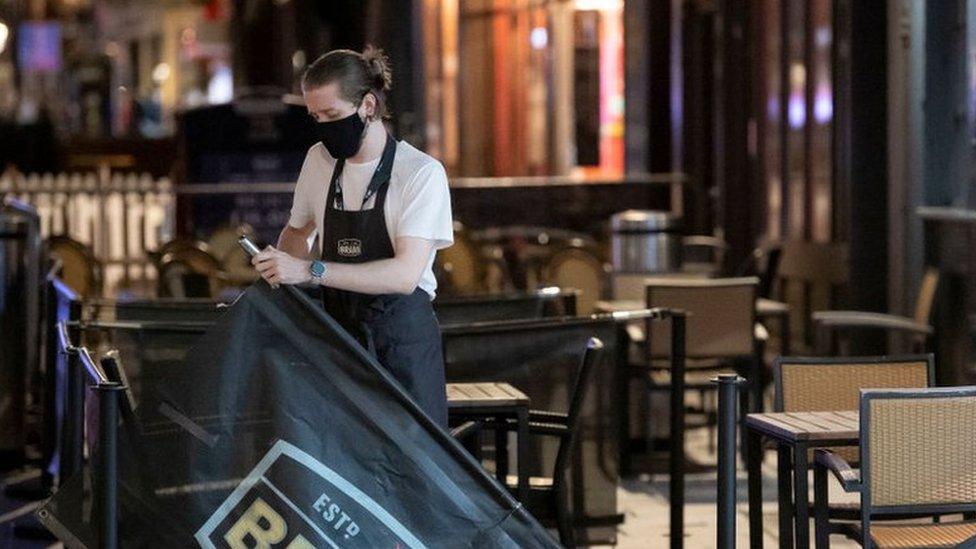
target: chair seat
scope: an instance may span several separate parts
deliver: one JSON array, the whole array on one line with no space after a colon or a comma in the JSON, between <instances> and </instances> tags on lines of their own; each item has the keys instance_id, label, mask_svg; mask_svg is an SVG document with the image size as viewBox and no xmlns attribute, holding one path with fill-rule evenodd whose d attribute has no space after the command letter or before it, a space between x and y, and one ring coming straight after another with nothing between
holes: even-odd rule
<instances>
[{"instance_id":1,"label":"chair seat","mask_svg":"<svg viewBox=\"0 0 976 549\"><path fill-rule=\"evenodd\" d=\"M881 524L873 523L871 527L871 538L878 549L954 548L976 537L976 522L952 522L948 523L914 524ZM860 524L850 525L850 529L859 540L861 537Z\"/></svg>"},{"instance_id":2,"label":"chair seat","mask_svg":"<svg viewBox=\"0 0 976 549\"><path fill-rule=\"evenodd\" d=\"M539 490L551 490L553 486L553 479L550 477L536 477L534 476L529 478L529 485L530 489ZM517 475L507 475L506 480L506 484L509 488L513 489L517 487L518 481Z\"/></svg>"},{"instance_id":3,"label":"chair seat","mask_svg":"<svg viewBox=\"0 0 976 549\"><path fill-rule=\"evenodd\" d=\"M846 503L830 503L828 507L828 516L830 520L845 521L860 521L861 517L860 504L856 502L850 502ZM908 512L904 513L876 516L872 518L872 525L885 521L901 521L920 518L931 519L934 517L944 515L939 513L913 513ZM811 500L809 503L809 508L814 510L816 504Z\"/></svg>"}]
</instances>

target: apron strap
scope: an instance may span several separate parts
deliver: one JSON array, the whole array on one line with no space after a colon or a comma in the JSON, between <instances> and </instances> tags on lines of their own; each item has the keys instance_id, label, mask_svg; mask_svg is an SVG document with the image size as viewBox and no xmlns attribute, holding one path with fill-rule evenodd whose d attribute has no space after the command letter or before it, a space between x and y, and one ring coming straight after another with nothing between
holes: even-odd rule
<instances>
[{"instance_id":1,"label":"apron strap","mask_svg":"<svg viewBox=\"0 0 976 549\"><path fill-rule=\"evenodd\" d=\"M380 161L364 194L360 210L364 209L368 202L384 184L390 180L396 149L396 141L391 135L387 134L387 138ZM331 203L334 209L344 210L343 192L340 179L346 159L337 159L330 183L329 197L327 199L327 209Z\"/></svg>"}]
</instances>

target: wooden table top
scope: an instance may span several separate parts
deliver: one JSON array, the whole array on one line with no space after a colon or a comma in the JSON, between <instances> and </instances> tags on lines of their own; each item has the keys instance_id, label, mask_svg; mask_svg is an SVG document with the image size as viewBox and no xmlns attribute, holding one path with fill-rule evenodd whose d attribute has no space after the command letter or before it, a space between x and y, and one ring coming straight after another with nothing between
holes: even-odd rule
<instances>
[{"instance_id":1,"label":"wooden table top","mask_svg":"<svg viewBox=\"0 0 976 549\"><path fill-rule=\"evenodd\" d=\"M645 309L647 304L640 300L632 300L624 299L622 300L603 300L597 301L595 306L598 311L603 312L613 312ZM761 317L764 316L772 316L785 315L789 313L790 309L789 305L785 303L759 297L756 301L756 314Z\"/></svg>"},{"instance_id":2,"label":"wooden table top","mask_svg":"<svg viewBox=\"0 0 976 549\"><path fill-rule=\"evenodd\" d=\"M458 408L496 406L511 406L528 405L530 401L529 397L508 383L490 382L482 383L450 383L446 384L448 404L449 408Z\"/></svg>"},{"instance_id":3,"label":"wooden table top","mask_svg":"<svg viewBox=\"0 0 976 549\"><path fill-rule=\"evenodd\" d=\"M749 414L746 419L746 425L750 428L769 436L788 441L799 442L827 440L834 441L846 441L857 442L859 438L859 413L855 411L834 411L832 412L801 412L757 413Z\"/></svg>"}]
</instances>

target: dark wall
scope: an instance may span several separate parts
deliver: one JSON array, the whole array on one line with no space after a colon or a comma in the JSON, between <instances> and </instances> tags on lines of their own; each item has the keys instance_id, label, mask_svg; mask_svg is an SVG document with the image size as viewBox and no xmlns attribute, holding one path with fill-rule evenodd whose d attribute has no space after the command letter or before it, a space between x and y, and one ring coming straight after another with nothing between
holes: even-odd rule
<instances>
[{"instance_id":1,"label":"dark wall","mask_svg":"<svg viewBox=\"0 0 976 549\"><path fill-rule=\"evenodd\" d=\"M887 2L883 0L850 0L851 60L850 99L851 106L850 217L850 288L853 307L862 310L887 311L888 222L887 115Z\"/></svg>"}]
</instances>

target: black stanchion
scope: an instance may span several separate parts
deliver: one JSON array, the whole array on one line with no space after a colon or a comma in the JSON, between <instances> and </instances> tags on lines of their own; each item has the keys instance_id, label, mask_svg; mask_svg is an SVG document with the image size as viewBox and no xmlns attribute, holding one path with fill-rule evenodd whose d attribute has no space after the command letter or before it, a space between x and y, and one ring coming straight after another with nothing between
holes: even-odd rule
<instances>
[{"instance_id":1,"label":"black stanchion","mask_svg":"<svg viewBox=\"0 0 976 549\"><path fill-rule=\"evenodd\" d=\"M97 384L91 389L99 394L99 453L95 465L96 490L95 495L97 503L98 516L97 525L99 531L100 547L107 549L118 549L118 533L117 524L118 512L117 505L118 457L118 434L119 400L125 388L115 382Z\"/></svg>"},{"instance_id":2,"label":"black stanchion","mask_svg":"<svg viewBox=\"0 0 976 549\"><path fill-rule=\"evenodd\" d=\"M83 367L77 353L73 352L69 342L78 338L79 332L76 327L69 328L65 332L65 326L59 325L54 327L59 341L59 349L67 355L67 365L64 404L64 411L61 456L58 468L59 483L81 471L83 463L84 411L85 384ZM81 303L76 301L70 304L69 319L79 319L81 312Z\"/></svg>"},{"instance_id":3,"label":"black stanchion","mask_svg":"<svg viewBox=\"0 0 976 549\"><path fill-rule=\"evenodd\" d=\"M712 382L719 384L718 395L718 489L717 549L734 549L736 538L736 454L738 395L739 386L743 383L743 379L734 374L720 376Z\"/></svg>"},{"instance_id":4,"label":"black stanchion","mask_svg":"<svg viewBox=\"0 0 976 549\"><path fill-rule=\"evenodd\" d=\"M685 436L685 409L684 405L685 383L685 333L686 319L684 311L672 311L671 370L670 420L671 446L669 469L670 527L670 549L683 549L684 485L685 459L684 449Z\"/></svg>"},{"instance_id":5,"label":"black stanchion","mask_svg":"<svg viewBox=\"0 0 976 549\"><path fill-rule=\"evenodd\" d=\"M62 462L59 472L61 481L70 478L81 471L83 464L85 388L84 373L80 358L74 353L69 353L67 363L67 388L64 427L64 442Z\"/></svg>"},{"instance_id":6,"label":"black stanchion","mask_svg":"<svg viewBox=\"0 0 976 549\"><path fill-rule=\"evenodd\" d=\"M124 394L125 386L107 377L104 369L95 364L88 349L72 344L72 338L78 337L78 328L76 323L61 322L56 326L59 349L68 356L66 408L64 419L64 438L63 453L66 457L61 467L62 481L81 472L84 465L83 460L85 413L86 375L91 381L91 390L98 395L98 447L92 463L94 482L93 496L94 501L93 526L97 530L98 547L109 549L118 549L118 439L120 400ZM72 314L76 312L73 305Z\"/></svg>"}]
</instances>

